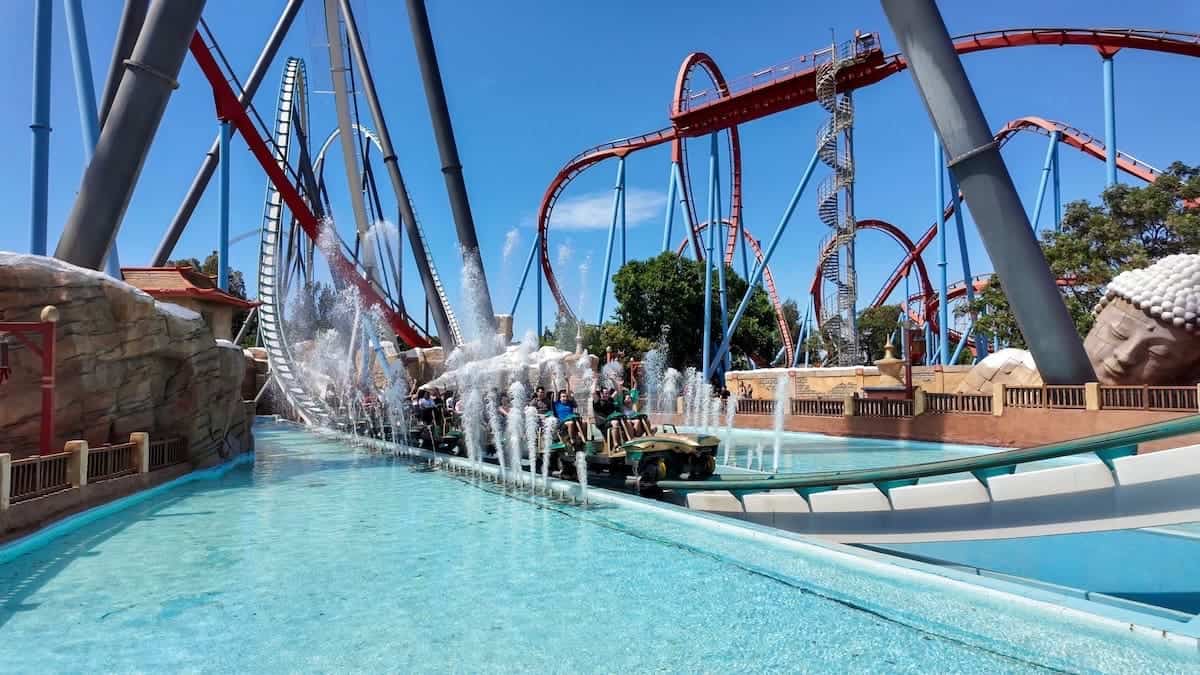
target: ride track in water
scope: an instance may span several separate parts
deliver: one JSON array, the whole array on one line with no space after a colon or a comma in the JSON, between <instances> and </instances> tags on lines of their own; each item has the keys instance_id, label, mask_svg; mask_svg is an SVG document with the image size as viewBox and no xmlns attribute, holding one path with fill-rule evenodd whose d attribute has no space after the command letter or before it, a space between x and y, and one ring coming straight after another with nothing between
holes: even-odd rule
<instances>
[{"instance_id":1,"label":"ride track in water","mask_svg":"<svg viewBox=\"0 0 1200 675\"><path fill-rule=\"evenodd\" d=\"M711 56L698 52L688 55L679 71L670 109L670 127L597 145L575 155L559 170L544 193L538 212L540 263L560 314L575 317L554 273L547 236L555 205L568 185L584 171L608 158L624 159L635 152L667 143L672 143L672 189L678 187L680 207L689 225L688 237L676 250L682 255L689 239L698 260L704 256L700 235L709 225L696 219L684 140L725 130L730 179L729 212L716 220L729 228L725 246L725 264L731 264L738 238L751 248L760 267L765 259L758 242L742 224L741 152L738 125L817 101L816 80L819 66L830 59L831 48L826 48L727 82ZM1200 34L1138 29L1020 28L973 33L954 38L954 49L959 55L1004 48L1032 46L1091 46L1108 59L1121 48L1200 57ZM881 306L914 264L919 270L926 317L934 318L938 302L920 256L938 232L936 223L915 243L900 229L881 220L864 219L857 225L889 233L905 250L905 255L871 305ZM885 55L876 40L858 62L839 71L837 91L848 92L874 84L908 68L907 62L901 54ZM1097 139L1066 124L1025 116L1006 125L995 137L1002 144L1019 130L1047 134L1091 156L1106 160L1108 151ZM770 269L762 268L764 283L776 314L782 343L790 354L793 343ZM1160 174L1156 169L1120 151L1115 152L1116 167L1141 180L1152 181ZM712 88L692 92L691 79L697 69L704 71L714 83ZM813 287L813 315L819 317L821 272L817 265ZM673 205L668 197L668 217L663 249L667 249ZM954 212L953 201L943 216L948 219Z\"/></svg>"}]
</instances>

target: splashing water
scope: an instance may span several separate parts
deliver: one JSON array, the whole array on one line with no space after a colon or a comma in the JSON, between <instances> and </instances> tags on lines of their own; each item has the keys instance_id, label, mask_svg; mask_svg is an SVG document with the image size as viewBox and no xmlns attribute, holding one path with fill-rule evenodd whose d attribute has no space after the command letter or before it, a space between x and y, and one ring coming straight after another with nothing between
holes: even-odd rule
<instances>
[{"instance_id":1,"label":"splashing water","mask_svg":"<svg viewBox=\"0 0 1200 675\"><path fill-rule=\"evenodd\" d=\"M600 386L608 388L616 388L620 386L624 378L624 367L617 361L610 361L602 366L600 377Z\"/></svg>"},{"instance_id":2,"label":"splashing water","mask_svg":"<svg viewBox=\"0 0 1200 675\"><path fill-rule=\"evenodd\" d=\"M588 474L584 451L576 451L575 456L577 470L578 480L580 487L581 502L586 505L587 504Z\"/></svg>"},{"instance_id":3,"label":"splashing water","mask_svg":"<svg viewBox=\"0 0 1200 675\"><path fill-rule=\"evenodd\" d=\"M510 408L506 422L506 426L508 433L508 447L509 459L508 463L514 484L519 484L520 480L521 461L524 447L522 435L524 431L523 411L525 406L526 391L524 382L518 379L514 379L509 386L508 393L510 401Z\"/></svg>"},{"instance_id":4,"label":"splashing water","mask_svg":"<svg viewBox=\"0 0 1200 675\"><path fill-rule=\"evenodd\" d=\"M502 480L506 475L506 465L504 449L502 424L498 410L497 396L494 390L489 388L485 395L485 417L491 433L491 438L497 460L499 464Z\"/></svg>"},{"instance_id":5,"label":"splashing water","mask_svg":"<svg viewBox=\"0 0 1200 675\"><path fill-rule=\"evenodd\" d=\"M659 411L674 414L677 410L677 400L679 396L679 384L682 376L676 369L668 367L662 378L662 384L659 396Z\"/></svg>"},{"instance_id":6,"label":"splashing water","mask_svg":"<svg viewBox=\"0 0 1200 675\"><path fill-rule=\"evenodd\" d=\"M642 377L639 383L648 413L658 412L661 408L659 399L659 395L662 390L666 355L664 350L655 348L646 352L642 361Z\"/></svg>"},{"instance_id":7,"label":"splashing water","mask_svg":"<svg viewBox=\"0 0 1200 675\"><path fill-rule=\"evenodd\" d=\"M573 255L574 251L569 241L558 245L556 253L556 263L558 267L566 267Z\"/></svg>"},{"instance_id":8,"label":"splashing water","mask_svg":"<svg viewBox=\"0 0 1200 675\"><path fill-rule=\"evenodd\" d=\"M557 419L552 416L548 415L542 418L542 441L541 445L542 463L541 469L544 489L548 492L549 490L550 450L555 440L555 436L557 429Z\"/></svg>"},{"instance_id":9,"label":"splashing water","mask_svg":"<svg viewBox=\"0 0 1200 675\"><path fill-rule=\"evenodd\" d=\"M784 417L790 404L789 388L790 379L786 374L777 378L774 395L774 428L773 451L773 472L778 473L781 456L781 451Z\"/></svg>"},{"instance_id":10,"label":"splashing water","mask_svg":"<svg viewBox=\"0 0 1200 675\"><path fill-rule=\"evenodd\" d=\"M504 266L507 267L512 254L516 250L521 238L519 229L514 227L506 233L502 251L503 261Z\"/></svg>"},{"instance_id":11,"label":"splashing water","mask_svg":"<svg viewBox=\"0 0 1200 675\"><path fill-rule=\"evenodd\" d=\"M531 405L527 405L523 411L525 446L528 462L529 486L532 493L536 487L536 469L537 463L536 459L538 440L538 424L537 409Z\"/></svg>"},{"instance_id":12,"label":"splashing water","mask_svg":"<svg viewBox=\"0 0 1200 675\"><path fill-rule=\"evenodd\" d=\"M731 393L726 402L725 416L725 420L723 432L723 442L725 449L724 464L731 465L732 454L733 450L733 424L738 405L738 397L736 393Z\"/></svg>"}]
</instances>

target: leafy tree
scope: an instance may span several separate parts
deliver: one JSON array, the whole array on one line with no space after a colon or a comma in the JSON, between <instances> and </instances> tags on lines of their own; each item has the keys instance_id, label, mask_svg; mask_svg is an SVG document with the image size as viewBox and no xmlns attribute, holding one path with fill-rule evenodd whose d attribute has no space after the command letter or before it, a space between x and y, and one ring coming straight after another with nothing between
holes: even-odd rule
<instances>
[{"instance_id":1,"label":"leafy tree","mask_svg":"<svg viewBox=\"0 0 1200 675\"><path fill-rule=\"evenodd\" d=\"M884 348L899 326L899 318L902 310L900 305L884 305L865 309L858 314L857 322L861 349L866 353L868 363L883 357L885 352ZM896 344L897 352L901 345Z\"/></svg>"},{"instance_id":2,"label":"leafy tree","mask_svg":"<svg viewBox=\"0 0 1200 675\"><path fill-rule=\"evenodd\" d=\"M704 300L703 262L681 258L671 253L664 253L655 258L627 263L614 277L614 293L618 303L615 320L634 336L653 343L666 333L669 364L677 368L698 364L702 351ZM774 312L766 293L757 286L732 342L735 352L751 354L765 360L771 359L778 348L777 327ZM729 267L725 268L729 312L733 312L749 285ZM711 295L713 309L710 326L715 344L720 338L719 288L714 270Z\"/></svg>"},{"instance_id":3,"label":"leafy tree","mask_svg":"<svg viewBox=\"0 0 1200 675\"><path fill-rule=\"evenodd\" d=\"M1106 285L1117 274L1125 270L1142 267L1164 256L1200 250L1200 210L1191 207L1200 197L1200 169L1175 162L1153 183L1140 187L1118 184L1103 191L1100 206L1078 200L1067 205L1059 232L1047 231L1042 234L1042 248L1053 275L1068 282L1061 286L1065 303L1081 335L1086 335L1093 323L1091 310L1102 297ZM975 311L977 330L985 335L997 335L1001 341L1016 347L1026 346L999 281L994 275L987 288L977 295L974 303L958 310L959 315Z\"/></svg>"}]
</instances>

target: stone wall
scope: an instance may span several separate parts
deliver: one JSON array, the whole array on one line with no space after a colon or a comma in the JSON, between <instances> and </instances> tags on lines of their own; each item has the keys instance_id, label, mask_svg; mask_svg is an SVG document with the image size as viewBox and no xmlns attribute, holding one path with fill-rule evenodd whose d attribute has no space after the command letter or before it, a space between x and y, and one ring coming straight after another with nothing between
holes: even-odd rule
<instances>
[{"instance_id":1,"label":"stone wall","mask_svg":"<svg viewBox=\"0 0 1200 675\"><path fill-rule=\"evenodd\" d=\"M244 424L241 389L246 364L241 350L226 342L218 344L199 315L176 305L156 301L147 294L121 281L49 258L0 252L0 316L6 321L37 321L42 306L57 306L56 431L54 446L61 448L66 440L84 439L94 447L111 441L122 442L134 431L148 431L152 437L186 436L193 462L200 466L216 463L222 453L231 453L230 434ZM10 346L11 380L0 386L0 452L11 452L16 459L37 451L40 416L40 360L23 346Z\"/></svg>"},{"instance_id":2,"label":"stone wall","mask_svg":"<svg viewBox=\"0 0 1200 675\"><path fill-rule=\"evenodd\" d=\"M744 397L744 392L749 390L751 399L773 399L775 384L779 376L786 376L792 380L791 396L797 398L810 398L821 397L842 398L861 391L865 387L877 387L895 383L892 379L881 376L879 368L874 366L857 367L777 369L764 369L749 371L731 371L726 376L726 387ZM972 366L917 366L912 369L913 384L929 393L953 393L970 371Z\"/></svg>"}]
</instances>

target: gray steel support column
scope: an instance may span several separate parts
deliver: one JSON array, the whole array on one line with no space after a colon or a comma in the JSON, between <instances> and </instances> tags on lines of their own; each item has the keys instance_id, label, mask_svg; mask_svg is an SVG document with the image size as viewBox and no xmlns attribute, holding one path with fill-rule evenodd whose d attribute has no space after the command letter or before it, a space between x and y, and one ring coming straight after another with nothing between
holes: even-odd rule
<instances>
[{"instance_id":1,"label":"gray steel support column","mask_svg":"<svg viewBox=\"0 0 1200 675\"><path fill-rule=\"evenodd\" d=\"M101 265L127 208L147 153L156 133L172 91L178 86L176 79L205 4L204 0L154 0L130 58L126 62L127 71L122 78L106 124L100 135L93 159L85 172L78 195L66 222L54 256L76 265L96 269Z\"/></svg>"},{"instance_id":2,"label":"gray steel support column","mask_svg":"<svg viewBox=\"0 0 1200 675\"><path fill-rule=\"evenodd\" d=\"M367 235L372 223L368 221L363 194L363 185L356 151L358 137L351 118L351 110L346 78L347 68L342 47L341 31L339 22L338 0L324 0L325 20L331 78L333 85L337 119L340 132L340 144L348 186L348 193L363 254L361 262L368 279L375 283L379 280L372 248L367 245Z\"/></svg>"},{"instance_id":3,"label":"gray steel support column","mask_svg":"<svg viewBox=\"0 0 1200 675\"><path fill-rule=\"evenodd\" d=\"M220 134L214 139L182 202L155 252L151 265L156 266L165 265L195 209L218 165ZM243 91L239 96L239 101L243 106L252 100L275 57L302 4L302 0L289 0L243 85ZM101 125L105 122L105 107L101 105ZM130 0L131 5L145 0ZM126 19L122 16L122 29Z\"/></svg>"},{"instance_id":4,"label":"gray steel support column","mask_svg":"<svg viewBox=\"0 0 1200 675\"><path fill-rule=\"evenodd\" d=\"M1095 377L1076 328L1064 304L1005 165L934 0L880 0L887 18L949 157L948 167L961 187L995 270L1000 279L1019 325L1046 384L1080 384Z\"/></svg>"},{"instance_id":5,"label":"gray steel support column","mask_svg":"<svg viewBox=\"0 0 1200 675\"><path fill-rule=\"evenodd\" d=\"M478 242L452 126L424 0L406 0L414 42L427 101L442 164L442 171L455 222L459 242L463 249L464 265L467 269L476 268L480 271L479 297L467 300L480 303L475 314L487 322L493 332L496 327L494 310L480 254Z\"/></svg>"},{"instance_id":6,"label":"gray steel support column","mask_svg":"<svg viewBox=\"0 0 1200 675\"><path fill-rule=\"evenodd\" d=\"M124 63L130 56L145 20L150 0L126 0L118 28L116 39L100 102L98 107L100 128L103 128L125 70Z\"/></svg>"},{"instance_id":7,"label":"gray steel support column","mask_svg":"<svg viewBox=\"0 0 1200 675\"><path fill-rule=\"evenodd\" d=\"M398 160L378 97L374 81L349 0L341 0L341 10L346 26L348 40L360 74L359 80L369 108L393 190L396 196L402 220L410 242L419 275L427 297L432 308L432 315L438 336L448 352L456 346L446 309L442 305L423 240L419 231L411 200L398 164Z\"/></svg>"}]
</instances>

